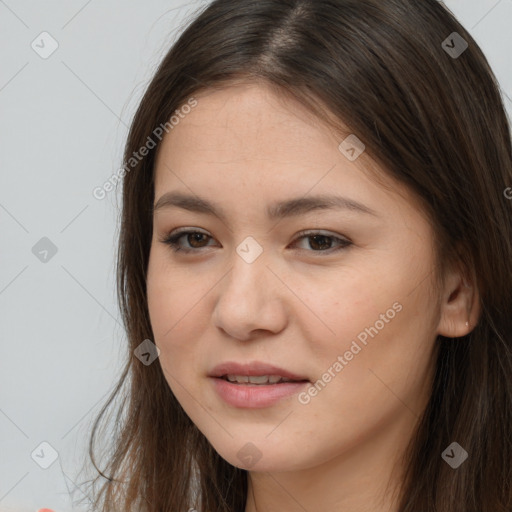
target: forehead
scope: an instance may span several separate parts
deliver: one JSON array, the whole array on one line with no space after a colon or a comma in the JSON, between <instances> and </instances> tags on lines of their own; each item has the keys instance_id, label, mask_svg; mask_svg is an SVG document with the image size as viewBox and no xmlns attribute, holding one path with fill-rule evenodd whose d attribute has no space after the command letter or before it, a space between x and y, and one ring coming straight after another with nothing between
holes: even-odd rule
<instances>
[{"instance_id":1,"label":"forehead","mask_svg":"<svg viewBox=\"0 0 512 512\"><path fill-rule=\"evenodd\" d=\"M184 144L202 154L209 151L215 151L217 159L222 153L249 158L263 158L270 155L274 158L280 153L286 153L291 147L297 155L297 159L310 154L314 149L316 153L336 145L337 136L318 120L299 102L279 94L263 83L236 84L219 90L206 90L196 95L197 106L179 122L164 140L164 145L169 144L179 148ZM309 139L308 147L304 147L303 143L305 138Z\"/></svg>"},{"instance_id":2,"label":"forehead","mask_svg":"<svg viewBox=\"0 0 512 512\"><path fill-rule=\"evenodd\" d=\"M264 83L250 83L230 86L219 90L204 90L194 96L198 104L188 113L181 116L177 125L164 137L158 152L155 170L155 199L172 190L216 196L233 194L272 199L301 196L311 193L344 192L357 200L357 196L380 201L391 194L371 177L377 166L369 167L370 161L362 155L355 161L349 161L339 148L340 136L328 124L317 118L304 106L290 97L278 94ZM396 192L401 187L381 172L379 178L390 183ZM401 198L393 197L394 203Z\"/></svg>"}]
</instances>

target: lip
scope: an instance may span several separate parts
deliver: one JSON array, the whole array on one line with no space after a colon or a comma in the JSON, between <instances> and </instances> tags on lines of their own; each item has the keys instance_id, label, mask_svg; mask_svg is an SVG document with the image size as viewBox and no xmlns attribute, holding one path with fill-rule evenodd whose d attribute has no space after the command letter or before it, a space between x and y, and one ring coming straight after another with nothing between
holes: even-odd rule
<instances>
[{"instance_id":1,"label":"lip","mask_svg":"<svg viewBox=\"0 0 512 512\"><path fill-rule=\"evenodd\" d=\"M283 399L299 393L303 388L309 384L309 381L289 382L262 385L240 384L232 383L219 377L209 377L216 391L223 400L230 405L237 408L256 409L268 407Z\"/></svg>"},{"instance_id":2,"label":"lip","mask_svg":"<svg viewBox=\"0 0 512 512\"><path fill-rule=\"evenodd\" d=\"M209 375L216 391L225 402L234 407L241 408L263 408L271 406L280 400L300 392L310 381L306 378L276 366L256 361L249 363L226 362L216 366ZM278 375L298 382L286 382L273 384L253 385L232 383L221 377L229 374L247 376Z\"/></svg>"},{"instance_id":3,"label":"lip","mask_svg":"<svg viewBox=\"0 0 512 512\"><path fill-rule=\"evenodd\" d=\"M215 366L211 371L209 375L211 377L221 377L230 374L242 376L252 376L275 375L297 381L309 380L307 377L298 375L279 367L259 361L255 361L246 363L240 363L229 361Z\"/></svg>"}]
</instances>

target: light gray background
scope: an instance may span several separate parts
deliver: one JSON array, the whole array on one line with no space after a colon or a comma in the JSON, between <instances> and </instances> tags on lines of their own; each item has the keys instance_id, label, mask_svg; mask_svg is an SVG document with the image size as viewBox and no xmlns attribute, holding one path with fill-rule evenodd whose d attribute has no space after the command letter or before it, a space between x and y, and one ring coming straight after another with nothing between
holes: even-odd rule
<instances>
[{"instance_id":1,"label":"light gray background","mask_svg":"<svg viewBox=\"0 0 512 512\"><path fill-rule=\"evenodd\" d=\"M117 378L124 355L125 337L120 323L115 292L115 261L119 196L111 191L103 201L94 198L91 191L105 182L121 166L123 145L134 110L159 61L196 10L205 5L206 0L189 1L79 0L68 1L0 0L0 226L1 230L0 271L0 511L34 511L45 506L61 512L85 509L72 502L85 496L78 485L91 423ZM512 113L512 0L449 0L445 2L482 47L500 81L508 111ZM47 469L42 469L30 455L45 441L57 451L58 459ZM42 263L31 249L45 236L57 247L57 253ZM30 47L34 39L41 53L51 47L47 38L42 49L39 35L46 30L58 43L58 49L45 60ZM36 451L43 463L51 452L44 446Z\"/></svg>"}]
</instances>

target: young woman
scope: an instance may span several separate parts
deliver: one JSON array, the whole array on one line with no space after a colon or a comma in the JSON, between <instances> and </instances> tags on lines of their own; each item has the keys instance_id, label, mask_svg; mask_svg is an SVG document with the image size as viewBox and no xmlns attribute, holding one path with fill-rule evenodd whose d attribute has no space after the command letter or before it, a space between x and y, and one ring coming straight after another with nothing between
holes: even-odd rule
<instances>
[{"instance_id":1,"label":"young woman","mask_svg":"<svg viewBox=\"0 0 512 512\"><path fill-rule=\"evenodd\" d=\"M91 438L92 461L98 424L115 397L122 396L108 460L101 465L94 510L165 512L317 512L510 512L512 508L512 212L512 155L510 131L496 79L478 45L438 0L430 0L216 0L203 9L168 52L152 80L134 118L126 146L118 262L119 296L128 338L126 366L117 387L97 419Z\"/></svg>"}]
</instances>

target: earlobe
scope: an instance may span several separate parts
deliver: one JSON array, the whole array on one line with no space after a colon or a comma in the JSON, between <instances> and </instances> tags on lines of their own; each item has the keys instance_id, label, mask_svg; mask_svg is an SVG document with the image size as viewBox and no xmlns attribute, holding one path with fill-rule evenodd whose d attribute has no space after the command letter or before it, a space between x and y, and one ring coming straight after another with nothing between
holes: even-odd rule
<instances>
[{"instance_id":1,"label":"earlobe","mask_svg":"<svg viewBox=\"0 0 512 512\"><path fill-rule=\"evenodd\" d=\"M450 338L461 337L470 333L474 328L479 319L480 311L480 299L478 291L475 285L475 279L471 280L465 275L460 272L454 272L448 276L445 283L445 287L441 298L440 313L440 318L438 328L438 334Z\"/></svg>"}]
</instances>

